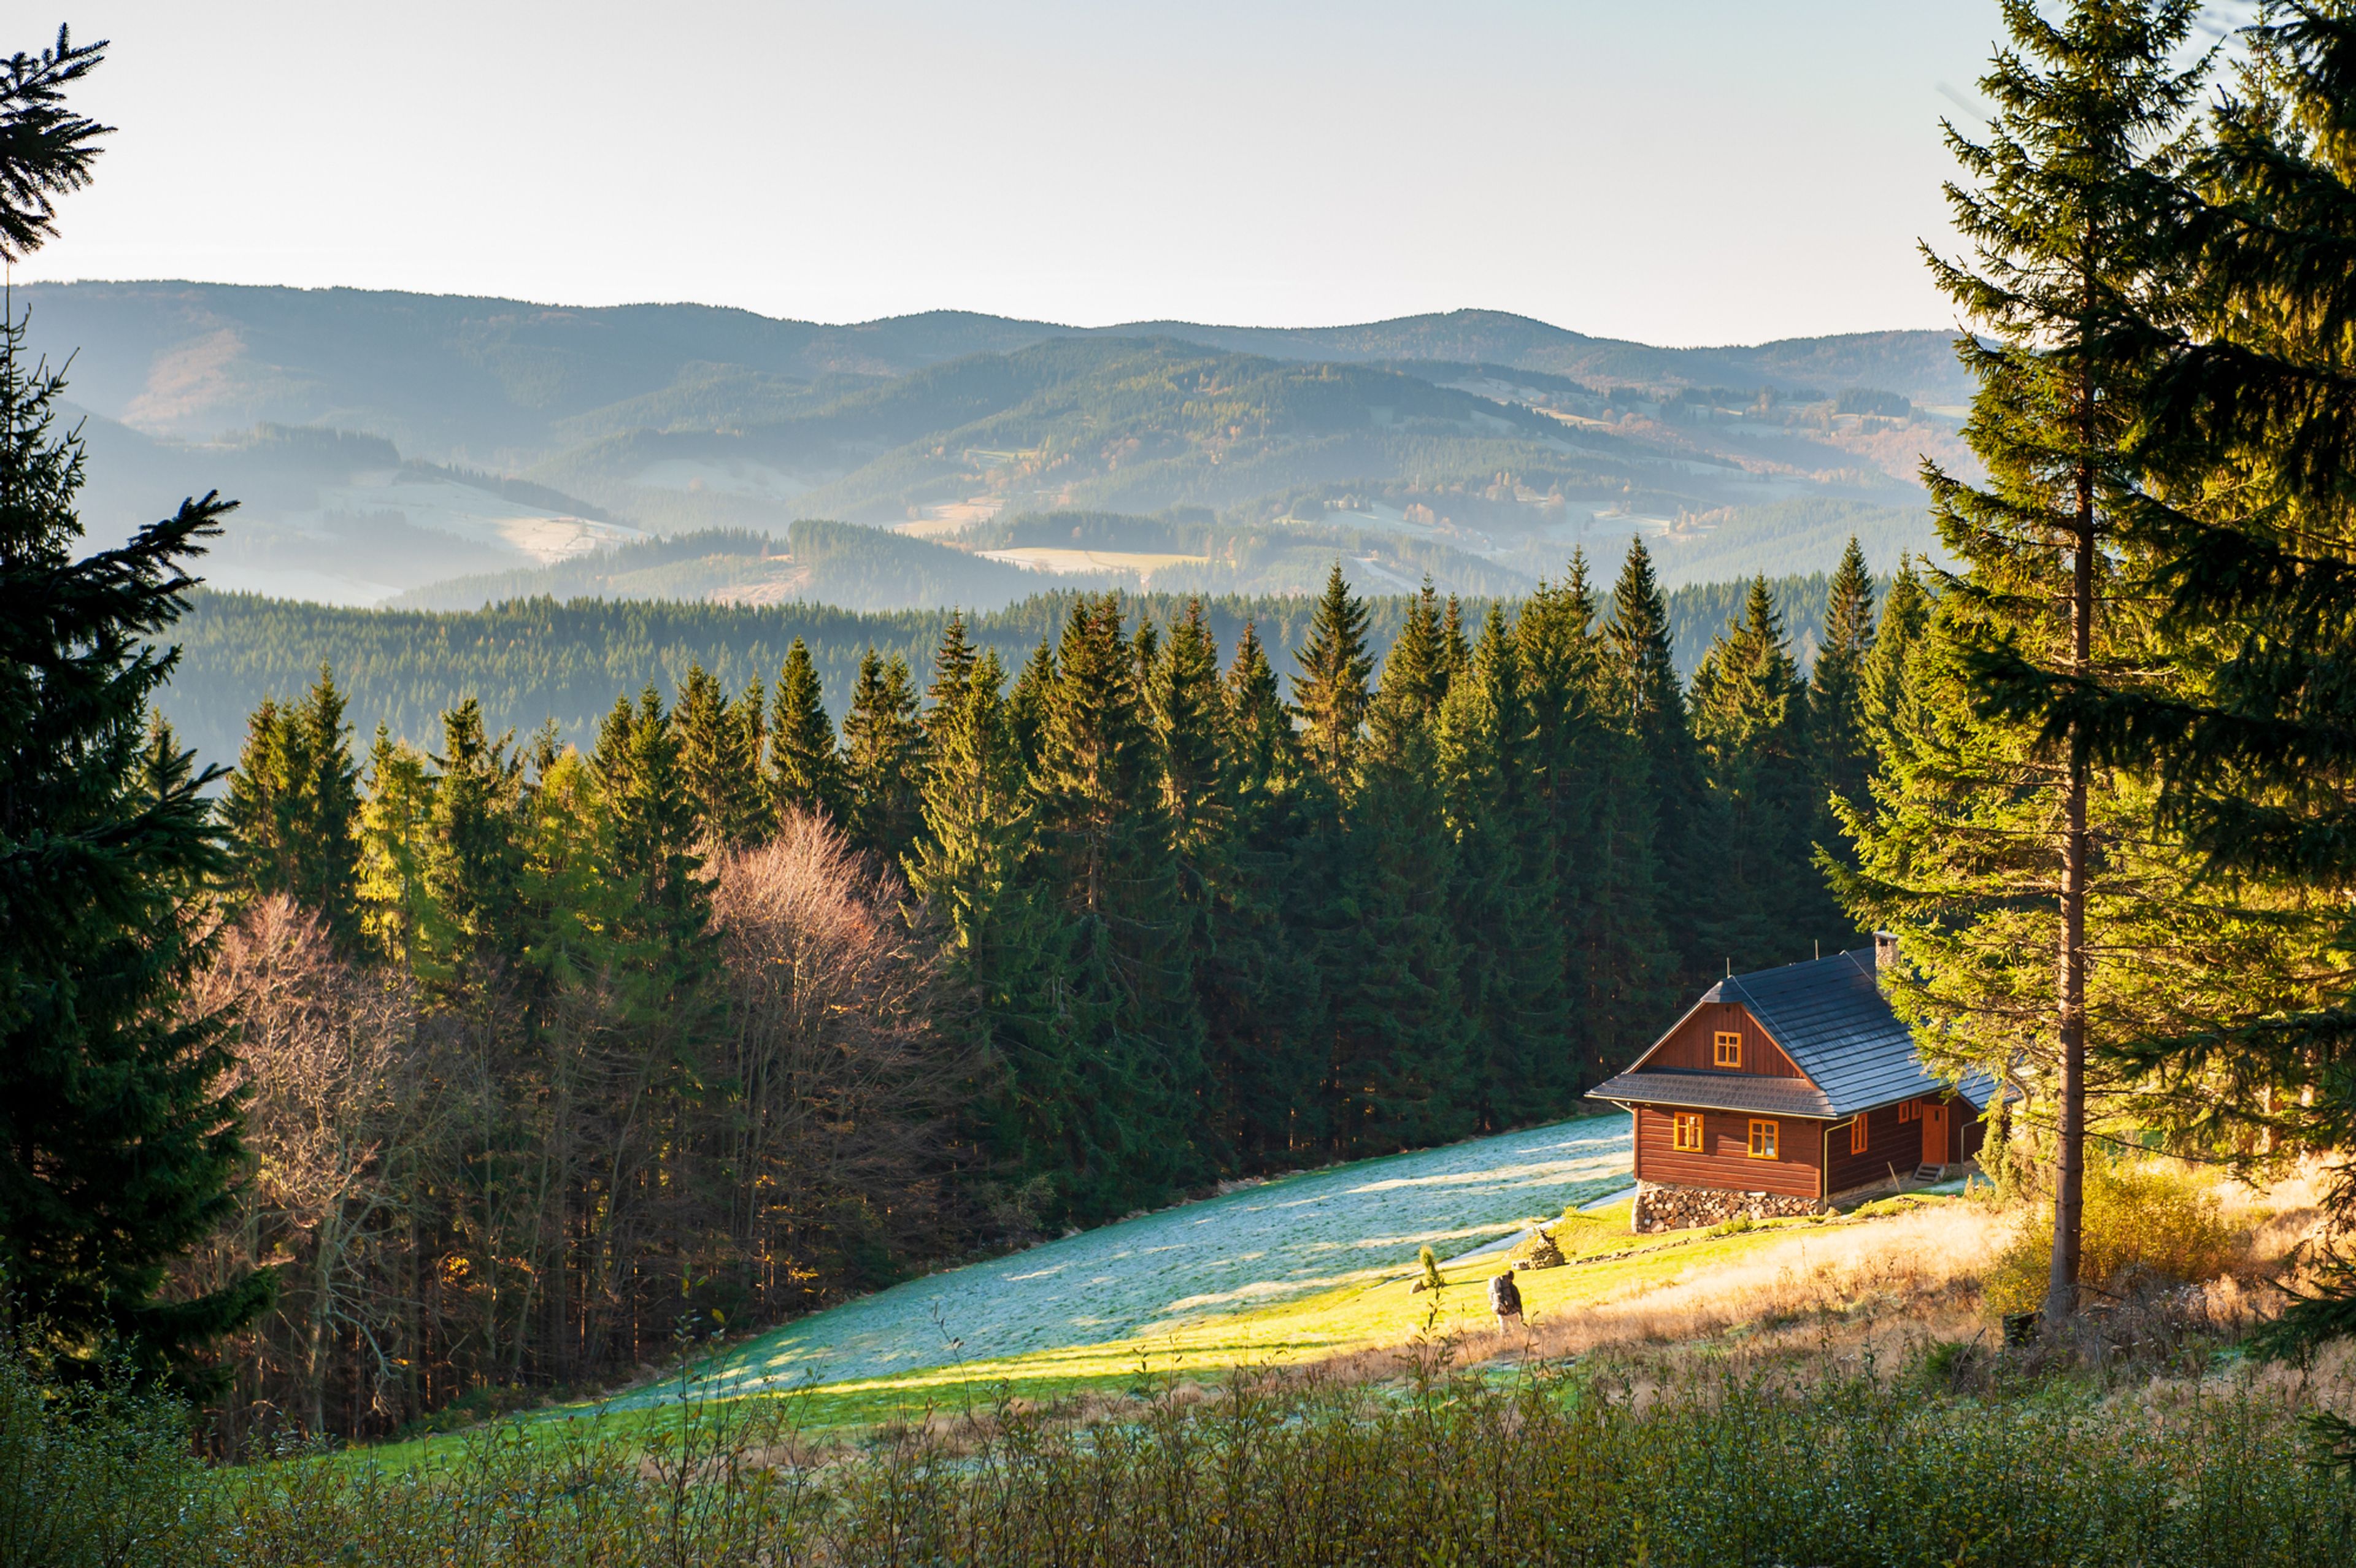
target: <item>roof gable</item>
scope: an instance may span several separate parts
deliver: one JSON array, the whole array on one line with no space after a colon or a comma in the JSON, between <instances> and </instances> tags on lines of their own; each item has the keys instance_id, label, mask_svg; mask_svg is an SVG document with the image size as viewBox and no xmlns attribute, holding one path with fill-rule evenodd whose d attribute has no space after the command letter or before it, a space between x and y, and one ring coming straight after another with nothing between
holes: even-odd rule
<instances>
[{"instance_id":1,"label":"roof gable","mask_svg":"<svg viewBox=\"0 0 2356 1568\"><path fill-rule=\"evenodd\" d=\"M1625 1073L1590 1093L1600 1099L1649 1099L1644 1088L1655 1089L1664 1102L1700 1103L1692 1096L1736 1092L1742 1087L1723 1082L1732 1075L1646 1068L1646 1063L1702 1006L1730 1002L1744 1007L1817 1092L1823 1110L1810 1113L1837 1119L1898 1101L1944 1093L1948 1086L1923 1069L1911 1030L1897 1018L1879 987L1872 951L1850 952L1728 978L1714 985ZM1976 1105L1985 1102L1988 1084L1976 1075L1960 1089Z\"/></svg>"}]
</instances>

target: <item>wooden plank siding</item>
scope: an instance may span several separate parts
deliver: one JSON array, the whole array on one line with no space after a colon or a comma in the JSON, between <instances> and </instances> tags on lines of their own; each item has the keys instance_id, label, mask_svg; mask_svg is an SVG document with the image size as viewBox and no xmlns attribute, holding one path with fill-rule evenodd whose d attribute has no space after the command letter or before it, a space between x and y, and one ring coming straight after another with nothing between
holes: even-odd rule
<instances>
[{"instance_id":1,"label":"wooden plank siding","mask_svg":"<svg viewBox=\"0 0 2356 1568\"><path fill-rule=\"evenodd\" d=\"M1755 1118L1744 1113L1704 1111L1704 1150L1698 1153L1675 1149L1671 1109L1646 1104L1634 1107L1634 1175L1640 1181L1674 1186L1761 1192L1804 1198L1820 1197L1826 1122L1788 1116ZM1751 1159L1748 1154L1749 1124L1754 1118L1778 1122L1778 1159Z\"/></svg>"},{"instance_id":2,"label":"wooden plank siding","mask_svg":"<svg viewBox=\"0 0 2356 1568\"><path fill-rule=\"evenodd\" d=\"M1706 1071L1729 1071L1714 1066L1714 1034L1722 1031L1739 1032L1743 1039L1741 1072L1799 1079L1805 1076L1742 1006L1735 1003L1705 1003L1638 1063L1639 1067Z\"/></svg>"},{"instance_id":3,"label":"wooden plank siding","mask_svg":"<svg viewBox=\"0 0 2356 1568\"><path fill-rule=\"evenodd\" d=\"M1832 1189L1835 1193L1889 1180L1892 1174L1906 1176L1923 1161L1921 1122L1900 1119L1900 1107L1892 1104L1865 1113L1869 1144L1865 1154L1850 1155L1849 1123L1838 1123L1832 1140ZM1976 1112L1967 1101L1958 1098L1946 1101L1948 1122L1945 1157L1938 1163L1958 1163L1976 1153L1986 1136Z\"/></svg>"}]
</instances>

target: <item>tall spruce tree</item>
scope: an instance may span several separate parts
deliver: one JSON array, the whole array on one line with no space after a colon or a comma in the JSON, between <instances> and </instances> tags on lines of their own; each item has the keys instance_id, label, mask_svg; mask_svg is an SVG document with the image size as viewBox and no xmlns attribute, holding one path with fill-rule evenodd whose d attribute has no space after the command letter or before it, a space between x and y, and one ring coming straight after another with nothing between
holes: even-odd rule
<instances>
[{"instance_id":1,"label":"tall spruce tree","mask_svg":"<svg viewBox=\"0 0 2356 1568\"><path fill-rule=\"evenodd\" d=\"M359 789L341 696L326 667L300 705L286 709L265 699L250 720L247 741L220 805L221 819L230 835L235 880L248 895L286 894L320 915L339 949L355 952L361 940L359 881Z\"/></svg>"},{"instance_id":2,"label":"tall spruce tree","mask_svg":"<svg viewBox=\"0 0 2356 1568\"><path fill-rule=\"evenodd\" d=\"M1667 605L1642 539L1633 539L1613 592L1604 638L1609 720L1633 740L1637 785L1648 800L1653 819L1649 857L1660 889L1688 889L1708 885L1714 874L1711 856L1720 836L1674 664ZM1670 942L1685 983L1695 983L1711 974L1729 954L1717 912L1683 899L1674 920L1648 911L1649 921Z\"/></svg>"},{"instance_id":3,"label":"tall spruce tree","mask_svg":"<svg viewBox=\"0 0 2356 1568\"><path fill-rule=\"evenodd\" d=\"M2158 827L2185 848L2199 889L2263 918L2268 941L2242 962L2179 971L2170 1014L2137 1038L2094 1041L2096 1053L2144 1086L2143 1115L2205 1151L2251 1162L2356 1144L2356 1003L2346 975L2352 932L2345 892L2356 872L2356 690L2346 678L2356 645L2356 515L2346 497L2346 454L2356 433L2346 322L2356 295L2356 5L2323 0L2261 7L2241 91L2213 111L2211 143L2192 172L2205 199L2189 227L2198 236L2203 289L2147 393L2150 411L2139 452L2165 481L2126 520L2156 566L2157 640L2172 677L2168 692L2118 726L2128 749L2156 764ZM2311 1279L2266 1336L2270 1349L2293 1351L2356 1329L2356 1269L2341 1240L2323 1250ZM2339 1232L2356 1211L2356 1183L2343 1164L2328 1198ZM2318 1436L2343 1455L2356 1450L2356 1424L2319 1414Z\"/></svg>"},{"instance_id":4,"label":"tall spruce tree","mask_svg":"<svg viewBox=\"0 0 2356 1568\"><path fill-rule=\"evenodd\" d=\"M670 717L676 731L682 782L693 805L698 829L710 844L724 848L741 848L766 837L772 816L768 790L761 777L764 696L757 681L733 703L717 682L699 663L691 664Z\"/></svg>"},{"instance_id":5,"label":"tall spruce tree","mask_svg":"<svg viewBox=\"0 0 2356 1568\"><path fill-rule=\"evenodd\" d=\"M917 700L908 666L898 655L881 659L871 645L862 660L850 707L841 725L846 827L853 843L876 854L885 865L897 872L921 830L922 731L917 720Z\"/></svg>"},{"instance_id":6,"label":"tall spruce tree","mask_svg":"<svg viewBox=\"0 0 2356 1568\"><path fill-rule=\"evenodd\" d=\"M1202 1024L1194 1005L1190 959L1192 912L1179 895L1179 870L1146 702L1117 596L1076 600L1061 637L1033 774L1040 843L1039 874L1071 930L1065 964L1076 1050L1093 1077L1086 1093L1094 1125L1076 1125L1070 1152L1071 1201L1076 1211L1100 1217L1159 1198L1206 1168L1196 1122L1204 1070Z\"/></svg>"},{"instance_id":7,"label":"tall spruce tree","mask_svg":"<svg viewBox=\"0 0 2356 1568\"><path fill-rule=\"evenodd\" d=\"M188 981L208 955L203 893L224 862L203 794L218 771L198 772L165 730L149 728L149 702L175 668L178 651L157 644L186 605L187 571L230 506L210 495L138 531L127 544L84 554L76 507L85 471L80 442L54 427L62 378L25 358L23 318L0 318L0 1270L22 1329L62 1362L90 1370L118 1346L145 1373L193 1375L193 1353L266 1305L270 1276L250 1273L195 1298L163 1299L166 1267L225 1217L241 1154L236 1105L228 1090L229 1020L186 1007ZM55 48L0 65L0 261L26 256L53 231L54 197L85 184L103 128L68 107L65 92L98 64L102 46L74 47L61 29Z\"/></svg>"},{"instance_id":8,"label":"tall spruce tree","mask_svg":"<svg viewBox=\"0 0 2356 1568\"><path fill-rule=\"evenodd\" d=\"M825 708L820 681L804 641L798 635L789 645L779 673L769 726L770 787L774 810L820 814L840 826L847 824L845 785L833 723Z\"/></svg>"},{"instance_id":9,"label":"tall spruce tree","mask_svg":"<svg viewBox=\"0 0 2356 1568\"><path fill-rule=\"evenodd\" d=\"M1351 592L1336 561L1312 619L1309 641L1295 656L1299 673L1292 677L1293 707L1301 721L1301 750L1309 765L1334 790L1345 796L1355 785L1357 757L1371 698L1368 680L1376 663L1367 646L1367 612L1364 602Z\"/></svg>"},{"instance_id":10,"label":"tall spruce tree","mask_svg":"<svg viewBox=\"0 0 2356 1568\"><path fill-rule=\"evenodd\" d=\"M441 1003L490 1029L499 1028L498 988L522 949L525 934L520 917L522 761L512 752L512 734L487 735L478 701L469 697L444 715L444 752L431 759L437 770L427 809L418 868L421 905L416 927L411 937L412 961L429 990Z\"/></svg>"},{"instance_id":11,"label":"tall spruce tree","mask_svg":"<svg viewBox=\"0 0 2356 1568\"><path fill-rule=\"evenodd\" d=\"M1057 673L1053 638L1043 638L1018 675L1009 699L1008 719L1026 768L1036 764L1040 742L1045 729L1050 699Z\"/></svg>"},{"instance_id":12,"label":"tall spruce tree","mask_svg":"<svg viewBox=\"0 0 2356 1568\"><path fill-rule=\"evenodd\" d=\"M1859 720L1868 751L1878 758L1894 727L1904 721L1913 703L1910 696L1909 673L1914 652L1928 634L1932 600L1922 573L1912 558L1904 558L1891 581L1871 647L1861 661L1858 677ZM1839 797L1857 805L1867 800L1863 790Z\"/></svg>"},{"instance_id":13,"label":"tall spruce tree","mask_svg":"<svg viewBox=\"0 0 2356 1568\"><path fill-rule=\"evenodd\" d=\"M959 1115L962 1130L989 1163L975 1179L1020 1192L1026 1180L1058 1185L1073 1146L1088 1144L1089 1088L1058 993L1066 932L1035 878L1025 875L1034 809L1007 708L1004 673L994 649L974 653L955 619L942 642L926 716L925 828L906 865L910 888L946 925L947 968L970 1008L950 1024L966 1031L980 1080Z\"/></svg>"},{"instance_id":14,"label":"tall spruce tree","mask_svg":"<svg viewBox=\"0 0 2356 1568\"><path fill-rule=\"evenodd\" d=\"M1226 875L1215 889L1215 940L1198 961L1197 987L1205 1021L1214 1099L1209 1116L1221 1142L1248 1170L1283 1168L1326 1143L1328 1131L1320 1097L1324 1073L1322 989L1311 944L1302 938L1304 891L1321 886L1319 870L1301 864L1308 850L1306 772L1278 681L1252 622L1245 623L1224 683L1218 738L1230 821Z\"/></svg>"},{"instance_id":15,"label":"tall spruce tree","mask_svg":"<svg viewBox=\"0 0 2356 1568\"><path fill-rule=\"evenodd\" d=\"M1567 1049L1563 998L1566 953L1553 902L1559 881L1554 838L1533 757L1537 738L1515 640L1500 609L1492 605L1465 667L1452 680L1437 719L1438 760L1448 820L1455 839L1455 880L1451 902L1465 959L1462 994L1474 1029L1475 1125L1490 1132L1569 1108L1577 1070Z\"/></svg>"},{"instance_id":16,"label":"tall spruce tree","mask_svg":"<svg viewBox=\"0 0 2356 1568\"><path fill-rule=\"evenodd\" d=\"M1381 685L1396 700L1407 704L1428 724L1436 720L1455 675L1470 658L1461 642L1461 629L1443 625L1439 601L1428 578L1417 596L1409 600L1400 631L1382 662ZM1451 598L1448 611L1453 615L1457 608Z\"/></svg>"},{"instance_id":17,"label":"tall spruce tree","mask_svg":"<svg viewBox=\"0 0 2356 1568\"><path fill-rule=\"evenodd\" d=\"M1463 1004L1464 952L1451 912L1456 869L1455 848L1446 824L1432 716L1426 709L1428 688L1413 678L1384 683L1371 704L1369 731L1358 752L1357 776L1327 854L1333 859L1313 933L1330 1039L1326 1115L1337 1150L1354 1154L1377 1153L1462 1136L1475 1124L1479 1093L1472 1023ZM1362 622L1365 609L1352 599L1349 607ZM1344 624L1321 613L1317 624Z\"/></svg>"},{"instance_id":18,"label":"tall spruce tree","mask_svg":"<svg viewBox=\"0 0 2356 1568\"><path fill-rule=\"evenodd\" d=\"M1738 967L1758 968L1804 958L1827 940L1837 949L1850 931L1812 863L1812 846L1820 834L1820 798L1808 725L1807 692L1797 671L1763 575L1751 582L1742 613L1708 651L1694 675L1689 699L1695 732L1724 833L1714 864L1713 895L1722 912L1720 941Z\"/></svg>"},{"instance_id":19,"label":"tall spruce tree","mask_svg":"<svg viewBox=\"0 0 2356 1568\"><path fill-rule=\"evenodd\" d=\"M1808 747L1815 759L1818 796L1836 795L1853 802L1864 799L1873 754L1865 726L1864 671L1874 640L1875 610L1873 583L1858 540L1852 535L1830 582L1824 630L1810 675L1808 703ZM1816 841L1835 843L1832 820L1818 800Z\"/></svg>"},{"instance_id":20,"label":"tall spruce tree","mask_svg":"<svg viewBox=\"0 0 2356 1568\"><path fill-rule=\"evenodd\" d=\"M432 808L434 780L427 758L414 748L391 741L387 727L380 722L372 742L359 826L359 845L357 891L363 938L372 953L405 968L412 964L417 929L425 902L423 874L425 837Z\"/></svg>"},{"instance_id":21,"label":"tall spruce tree","mask_svg":"<svg viewBox=\"0 0 2356 1568\"><path fill-rule=\"evenodd\" d=\"M1550 841L1552 919L1563 937L1562 994L1569 1039L1565 1060L1582 1083L1597 1082L1625 1065L1657 1032L1657 1019L1674 1002L1666 986L1673 968L1655 922L1658 891L1651 867L1651 806L1633 771L1633 741L1606 718L1612 713L1611 672L1583 553L1576 553L1562 582L1541 582L1515 617L1514 641L1533 731L1526 754L1529 797Z\"/></svg>"},{"instance_id":22,"label":"tall spruce tree","mask_svg":"<svg viewBox=\"0 0 2356 1568\"><path fill-rule=\"evenodd\" d=\"M1944 584L1930 635L1941 646L1929 659L1968 712L1946 717L1940 750L1976 770L1942 776L1922 750L1858 846L1877 889L1858 911L1900 926L1908 959L1924 973L1922 1021L1935 1033L1950 1009L2017 1009L2024 994L2047 997L2050 1074L2034 1085L2056 1123L2055 1227L2045 1320L2056 1325L2077 1310L2087 1105L2088 1018L2098 814L2114 758L2108 713L2135 703L2146 667L2130 603L2144 563L2122 521L2143 503L2143 472L2133 452L2163 323L2173 312L2191 260L2181 223L2185 126L2206 68L2179 61L2200 10L2194 0L2073 0L2051 21L2029 0L2006 0L2010 40L1978 85L1996 111L1981 142L1948 127L1948 144L1973 184L1947 187L1957 229L1973 249L1968 261L1925 257L1973 325L1957 352L1981 382L1965 433L1990 475L1981 487L1925 465L1944 543L1965 570ZM2041 885L2052 899L2041 985L2015 962L1965 976L1954 971L1957 882L1997 876L1999 858L2014 900ZM1968 821L1977 801L1939 799L1941 789L1976 795L2006 785L2038 806L2004 829L2018 836L2000 858ZM1984 906L1978 917L2019 942L2036 933L2010 911ZM1916 858L1910 875L1892 853L1901 840Z\"/></svg>"},{"instance_id":23,"label":"tall spruce tree","mask_svg":"<svg viewBox=\"0 0 2356 1568\"><path fill-rule=\"evenodd\" d=\"M701 1004L700 988L716 963L708 885L697 843L701 827L699 805L681 730L665 711L657 690L648 685L633 711L625 700L608 718L591 760L605 816L606 873L624 892L616 907L619 940L630 953L630 966L643 981L648 1005L671 1019Z\"/></svg>"}]
</instances>

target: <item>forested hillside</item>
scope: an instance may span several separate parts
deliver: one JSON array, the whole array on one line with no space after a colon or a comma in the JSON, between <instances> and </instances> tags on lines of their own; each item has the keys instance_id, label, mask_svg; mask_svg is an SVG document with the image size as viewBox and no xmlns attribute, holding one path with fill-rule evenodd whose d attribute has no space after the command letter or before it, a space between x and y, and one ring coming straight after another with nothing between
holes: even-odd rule
<instances>
[{"instance_id":1,"label":"forested hillside","mask_svg":"<svg viewBox=\"0 0 2356 1568\"><path fill-rule=\"evenodd\" d=\"M587 744L614 692L652 686L670 700L691 665L700 664L731 688L773 679L791 641L805 640L833 714L847 709L861 654L869 646L921 667L950 616L947 610L858 613L829 604L532 600L444 613L359 610L237 594L199 592L173 633L184 654L159 706L202 756L225 761L236 753L247 714L267 697L291 697L329 666L363 732L382 722L395 738L429 745L438 734L443 712L466 696L478 699L490 729L527 732L552 720L562 741ZM1206 596L1205 618L1222 646L1229 646L1252 622L1278 675L1289 677L1316 602L1304 596ZM1675 668L1688 675L1712 640L1739 614L1747 586L1737 581L1678 589L1665 595L1667 627ZM963 618L970 637L1013 667L1060 624L1073 595L1047 592ZM1820 644L1830 578L1819 573L1771 581L1771 593L1804 666ZM1395 592L1366 597L1368 646L1379 659L1402 622L1408 597ZM1130 594L1133 613L1166 626L1184 611L1187 594ZM697 554L676 567L704 571L709 559ZM1467 614L1483 613L1487 600L1466 599ZM658 560L667 544L640 547Z\"/></svg>"},{"instance_id":2,"label":"forested hillside","mask_svg":"<svg viewBox=\"0 0 2356 1568\"><path fill-rule=\"evenodd\" d=\"M394 1147L379 1210L325 1253L291 1200L257 1188L189 1282L243 1278L276 1245L309 1258L234 1361L245 1398L305 1408L312 1429L367 1430L493 1377L563 1382L643 1360L683 1309L771 1320L963 1247L1107 1220L1226 1179L1557 1119L1655 1035L1677 997L1708 974L1796 959L1853 934L1810 859L1832 830L1827 795L1862 776L1874 721L1871 583L1853 549L1831 592L1833 642L1805 678L1762 580L1685 684L1672 664L1668 605L1638 544L1606 603L1580 572L1512 606L1407 597L1370 607L1334 570L1317 599L1219 604L1066 595L991 617L807 620L692 605L526 604L480 617L339 613L438 666L457 626L526 670L525 626L614 656L563 673L600 716L584 745L506 734L468 690L414 743L365 731L370 716L327 676L253 710L220 813L236 859L227 896L242 913L205 995L243 1008L256 1128L301 1124L302 1045L323 1015L369 1059L377 1099L344 1113L343 1135ZM616 665L689 633L747 634L663 692ZM243 644L331 611L213 598L189 626ZM906 653L861 646L839 723L799 630L824 631L838 669L857 630L891 629ZM313 1315L331 1291L350 1333L323 1351ZM1893 626L1920 613L1910 577L1891 595Z\"/></svg>"},{"instance_id":3,"label":"forested hillside","mask_svg":"<svg viewBox=\"0 0 2356 1568\"><path fill-rule=\"evenodd\" d=\"M1069 510L1128 517L1136 541L1109 546L1158 588L1254 593L1313 591L1323 573L1290 546L1340 544L1413 587L1424 573L1463 593L1518 592L1578 547L1615 552L1632 531L1649 538L1666 584L1829 569L1853 533L1877 571L1935 547L1916 472L1924 454L1966 464L1929 333L1702 352L1588 344L1535 323L1478 314L1295 333L1184 328L1092 332L948 315L831 330L712 310L580 312L414 296L110 283L32 290L33 332L84 333L71 378L97 462L85 513L102 531L135 528L158 494L220 492L241 500L209 569L220 587L369 604L406 593L441 606L644 535L735 529L782 535L797 521L828 518L901 530L955 549L988 549L986 524ZM1161 521L1198 512L1245 547L1178 561L1142 540ZM856 607L931 606L943 571L909 556L905 572L870 575ZM743 574L732 564L698 578L703 591L734 592ZM1088 563L1033 555L1023 565L1087 573Z\"/></svg>"}]
</instances>

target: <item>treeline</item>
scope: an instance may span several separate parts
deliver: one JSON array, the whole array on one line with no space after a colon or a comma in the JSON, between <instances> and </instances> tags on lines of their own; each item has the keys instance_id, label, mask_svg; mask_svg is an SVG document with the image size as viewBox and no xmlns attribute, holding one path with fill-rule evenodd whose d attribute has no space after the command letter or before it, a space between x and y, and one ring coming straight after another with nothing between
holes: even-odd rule
<instances>
[{"instance_id":1,"label":"treeline","mask_svg":"<svg viewBox=\"0 0 2356 1568\"><path fill-rule=\"evenodd\" d=\"M845 712L867 647L922 668L951 616L948 611L853 612L813 602L759 607L679 602L522 601L457 613L391 612L198 592L171 634L183 654L160 702L185 741L207 759L235 756L247 716L266 696L299 692L323 664L331 666L363 730L382 721L395 738L428 746L439 737L441 715L467 696L478 700L489 726L530 731L552 720L562 741L586 745L612 693L652 685L674 701L690 667L699 665L733 689L772 677L794 639L805 642L831 713ZM1205 597L1202 613L1222 647L1233 645L1246 622L1255 624L1280 679L1293 675L1292 652L1306 638L1314 596ZM1061 624L1073 595L1047 592L996 611L963 616L968 636L1012 669ZM1671 591L1666 597L1668 635L1676 668L1689 675L1748 587L1711 584ZM1820 636L1831 580L1819 574L1770 580L1775 605L1806 661ZM1380 658L1405 621L1407 597L1367 596L1368 648ZM1165 627L1184 612L1187 597L1143 593L1131 598L1132 614Z\"/></svg>"},{"instance_id":2,"label":"treeline","mask_svg":"<svg viewBox=\"0 0 2356 1568\"><path fill-rule=\"evenodd\" d=\"M1683 988L1723 968L1804 957L1852 934L1810 861L1832 791L1862 777L1874 698L1870 581L1854 553L1835 588L1834 643L1804 681L1762 580L1684 692L1670 661L1666 603L1636 546L1604 614L1580 563L1562 585L1478 619L1430 592L1407 601L1377 681L1369 609L1334 571L1294 650L1289 698L1253 622L1223 645L1199 603L1163 624L1082 595L1013 667L952 617L925 665L868 650L838 727L805 643L789 644L772 679L731 687L691 666L673 703L650 688L615 699L587 751L489 731L476 700L454 706L431 754L384 734L357 757L334 680L255 711L220 813L233 852L223 946L200 1000L236 1013L254 1177L190 1283L209 1288L275 1266L276 1305L228 1348L241 1421L271 1410L307 1430L379 1431L488 1383L565 1383L637 1365L688 1312L769 1320L963 1249L1120 1216L1223 1179L1395 1150L1558 1116L1656 1034Z\"/></svg>"}]
</instances>

